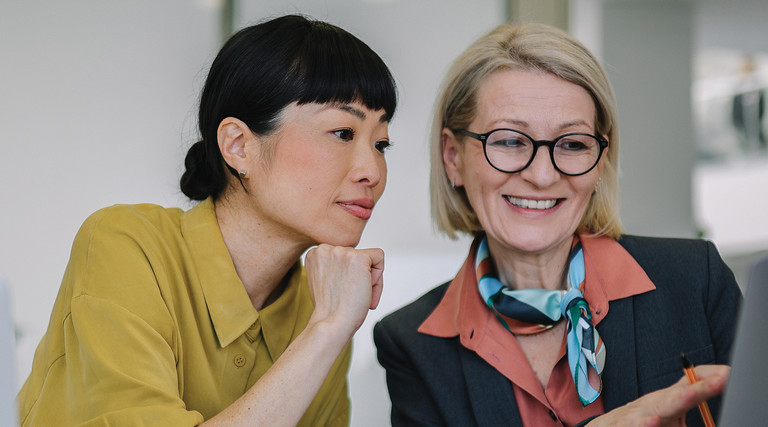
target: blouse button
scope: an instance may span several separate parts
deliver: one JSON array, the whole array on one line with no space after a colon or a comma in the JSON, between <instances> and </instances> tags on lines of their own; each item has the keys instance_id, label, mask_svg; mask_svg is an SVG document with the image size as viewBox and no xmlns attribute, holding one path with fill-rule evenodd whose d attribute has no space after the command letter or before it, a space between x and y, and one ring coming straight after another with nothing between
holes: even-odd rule
<instances>
[{"instance_id":1,"label":"blouse button","mask_svg":"<svg viewBox=\"0 0 768 427\"><path fill-rule=\"evenodd\" d=\"M242 354L238 354L234 357L233 361L235 366L239 367L243 367L246 363L246 357Z\"/></svg>"}]
</instances>

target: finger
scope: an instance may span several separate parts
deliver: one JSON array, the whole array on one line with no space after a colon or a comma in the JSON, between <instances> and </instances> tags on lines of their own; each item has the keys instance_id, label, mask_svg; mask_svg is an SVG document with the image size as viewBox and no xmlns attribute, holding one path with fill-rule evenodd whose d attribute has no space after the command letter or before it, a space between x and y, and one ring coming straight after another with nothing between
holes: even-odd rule
<instances>
[{"instance_id":1,"label":"finger","mask_svg":"<svg viewBox=\"0 0 768 427\"><path fill-rule=\"evenodd\" d=\"M360 253L364 254L368 256L370 260L370 265L372 270L384 271L384 261L385 257L383 249L378 248L368 248L366 249L355 249Z\"/></svg>"},{"instance_id":2,"label":"finger","mask_svg":"<svg viewBox=\"0 0 768 427\"><path fill-rule=\"evenodd\" d=\"M728 380L731 369L728 365L701 365L694 368L697 379L696 388L704 392L710 392L716 395L723 392ZM683 375L675 386L690 386L690 381L686 375Z\"/></svg>"},{"instance_id":3,"label":"finger","mask_svg":"<svg viewBox=\"0 0 768 427\"><path fill-rule=\"evenodd\" d=\"M636 424L639 427L661 427L661 418L655 415L644 417L639 419Z\"/></svg>"},{"instance_id":4,"label":"finger","mask_svg":"<svg viewBox=\"0 0 768 427\"><path fill-rule=\"evenodd\" d=\"M731 371L731 367L726 365L699 365L694 368L698 378L703 379L710 377L718 376L728 378Z\"/></svg>"},{"instance_id":5,"label":"finger","mask_svg":"<svg viewBox=\"0 0 768 427\"><path fill-rule=\"evenodd\" d=\"M665 389L661 390L659 396L661 399L657 400L655 409L652 410L665 420L661 425L675 425L674 421L679 418L684 417L687 412L692 409L698 404L722 393L725 387L727 381L725 377L721 376L712 376L701 380L694 384L690 384L686 378L684 383L679 383Z\"/></svg>"},{"instance_id":6,"label":"finger","mask_svg":"<svg viewBox=\"0 0 768 427\"><path fill-rule=\"evenodd\" d=\"M383 289L383 287L382 283L374 283L372 289L372 293L371 304L369 308L372 310L377 308L378 304L379 304Z\"/></svg>"},{"instance_id":7,"label":"finger","mask_svg":"<svg viewBox=\"0 0 768 427\"><path fill-rule=\"evenodd\" d=\"M370 258L371 262L371 300L369 309L375 309L379 304L383 288L383 283L384 261L385 259L383 250L379 249L366 249L365 252Z\"/></svg>"},{"instance_id":8,"label":"finger","mask_svg":"<svg viewBox=\"0 0 768 427\"><path fill-rule=\"evenodd\" d=\"M694 369L698 382L708 378L721 377L727 380L730 374L731 368L726 365L697 365ZM676 384L679 385L690 384L688 377L684 373Z\"/></svg>"},{"instance_id":9,"label":"finger","mask_svg":"<svg viewBox=\"0 0 768 427\"><path fill-rule=\"evenodd\" d=\"M370 262L371 280L372 285L383 285L383 277L385 256L383 250L376 248L369 249L360 249L358 251L368 256Z\"/></svg>"}]
</instances>

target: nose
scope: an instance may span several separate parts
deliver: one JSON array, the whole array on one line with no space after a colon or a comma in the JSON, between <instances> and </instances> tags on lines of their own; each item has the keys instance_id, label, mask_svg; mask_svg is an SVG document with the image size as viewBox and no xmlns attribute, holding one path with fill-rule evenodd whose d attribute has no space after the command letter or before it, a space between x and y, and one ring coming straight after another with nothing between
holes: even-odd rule
<instances>
[{"instance_id":1,"label":"nose","mask_svg":"<svg viewBox=\"0 0 768 427\"><path fill-rule=\"evenodd\" d=\"M549 150L550 148L546 146L540 146L537 151L530 165L522 171L520 173L523 178L540 188L545 188L555 183L561 178L561 174L556 170L552 162Z\"/></svg>"},{"instance_id":2,"label":"nose","mask_svg":"<svg viewBox=\"0 0 768 427\"><path fill-rule=\"evenodd\" d=\"M353 181L358 182L370 187L376 187L381 183L385 183L387 170L386 167L386 162L382 154L375 147L374 143L363 143L361 140L354 151L352 167L350 174Z\"/></svg>"}]
</instances>

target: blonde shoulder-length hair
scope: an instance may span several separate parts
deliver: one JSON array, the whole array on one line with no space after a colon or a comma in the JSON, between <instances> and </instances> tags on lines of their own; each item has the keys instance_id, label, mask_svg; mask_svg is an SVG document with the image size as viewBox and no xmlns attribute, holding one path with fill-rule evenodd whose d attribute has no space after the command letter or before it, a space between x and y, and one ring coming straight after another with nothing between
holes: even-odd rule
<instances>
[{"instance_id":1,"label":"blonde shoulder-length hair","mask_svg":"<svg viewBox=\"0 0 768 427\"><path fill-rule=\"evenodd\" d=\"M462 187L454 189L446 173L443 157L441 135L443 129L466 129L473 120L476 113L478 87L493 73L500 70L522 70L548 73L585 88L591 95L596 105L595 133L604 136L609 143L598 191L593 196L577 229L578 233L607 236L617 239L624 232L619 216L618 162L619 146L616 103L612 88L604 70L594 56L579 42L563 31L541 24L522 24L514 26L501 25L476 41L454 61L445 78L437 101L430 138L430 157L431 161L430 184L432 217L438 230L455 240L458 232L476 236L482 229Z\"/></svg>"}]
</instances>

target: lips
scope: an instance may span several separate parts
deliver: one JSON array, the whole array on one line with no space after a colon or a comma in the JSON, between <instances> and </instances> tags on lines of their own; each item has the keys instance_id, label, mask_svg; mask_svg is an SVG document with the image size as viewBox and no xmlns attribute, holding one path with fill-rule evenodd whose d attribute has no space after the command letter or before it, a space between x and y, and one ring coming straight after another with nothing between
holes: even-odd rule
<instances>
[{"instance_id":1,"label":"lips","mask_svg":"<svg viewBox=\"0 0 768 427\"><path fill-rule=\"evenodd\" d=\"M372 199L363 198L347 201L341 201L337 203L340 207L352 215L356 217L364 220L368 220L371 216L373 208L375 203Z\"/></svg>"}]
</instances>

